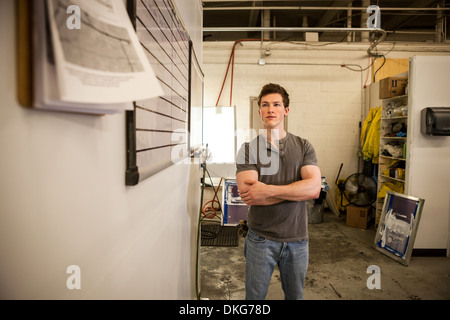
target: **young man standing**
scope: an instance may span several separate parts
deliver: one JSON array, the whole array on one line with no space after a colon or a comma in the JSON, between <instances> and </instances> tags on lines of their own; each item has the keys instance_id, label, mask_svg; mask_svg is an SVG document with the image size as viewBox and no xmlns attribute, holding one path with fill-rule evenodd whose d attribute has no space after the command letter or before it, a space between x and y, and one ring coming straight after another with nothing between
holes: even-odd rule
<instances>
[{"instance_id":1,"label":"young man standing","mask_svg":"<svg viewBox=\"0 0 450 320\"><path fill-rule=\"evenodd\" d=\"M303 299L303 290L309 255L308 244L308 225L305 200L315 199L319 196L321 188L321 176L313 146L306 140L284 131L284 118L289 114L289 96L284 88L276 84L267 84L262 89L258 99L259 113L265 129L251 142L243 144L238 153L236 177L241 199L249 205L248 222L249 231L246 238L244 252L246 260L246 300L264 300L274 268L278 264L285 300Z\"/></svg>"}]
</instances>

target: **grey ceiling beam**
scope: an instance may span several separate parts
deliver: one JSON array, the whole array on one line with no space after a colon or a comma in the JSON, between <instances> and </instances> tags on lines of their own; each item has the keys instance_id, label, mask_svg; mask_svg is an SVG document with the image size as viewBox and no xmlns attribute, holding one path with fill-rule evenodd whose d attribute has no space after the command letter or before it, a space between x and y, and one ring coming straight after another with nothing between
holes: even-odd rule
<instances>
[{"instance_id":1,"label":"grey ceiling beam","mask_svg":"<svg viewBox=\"0 0 450 320\"><path fill-rule=\"evenodd\" d=\"M316 25L319 27L323 27L329 25L330 22L333 21L338 14L339 13L335 10L327 10L320 18ZM334 1L332 5L330 6L334 7L338 7L338 3L341 6L349 6L347 5L353 1L351 0L347 0L349 1Z\"/></svg>"}]
</instances>

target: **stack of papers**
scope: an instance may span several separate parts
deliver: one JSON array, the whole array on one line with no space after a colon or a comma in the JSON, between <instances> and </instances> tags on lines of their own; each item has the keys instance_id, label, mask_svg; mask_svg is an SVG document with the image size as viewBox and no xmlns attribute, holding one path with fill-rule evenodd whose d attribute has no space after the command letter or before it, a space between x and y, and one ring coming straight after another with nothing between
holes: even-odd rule
<instances>
[{"instance_id":1,"label":"stack of papers","mask_svg":"<svg viewBox=\"0 0 450 320\"><path fill-rule=\"evenodd\" d=\"M153 98L162 95L163 92L138 39L122 0L46 0L44 1L33 1L35 28L33 36L33 84L34 88L33 107L40 109L95 114L115 114L133 108L133 101Z\"/></svg>"}]
</instances>

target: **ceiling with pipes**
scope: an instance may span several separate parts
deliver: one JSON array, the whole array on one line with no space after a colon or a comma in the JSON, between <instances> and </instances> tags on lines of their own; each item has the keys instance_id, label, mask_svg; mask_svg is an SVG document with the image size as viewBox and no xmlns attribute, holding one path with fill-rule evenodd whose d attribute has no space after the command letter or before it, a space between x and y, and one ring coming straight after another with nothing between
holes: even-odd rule
<instances>
[{"instance_id":1,"label":"ceiling with pipes","mask_svg":"<svg viewBox=\"0 0 450 320\"><path fill-rule=\"evenodd\" d=\"M234 41L240 39L266 39L274 41L304 41L337 42L355 42L364 41L362 32L354 31L348 32L343 28L367 28L368 17L375 17L373 9L367 13L367 8L371 5L379 6L379 25L386 33L385 41L424 42L431 43L450 43L450 37L448 33L450 9L450 1L446 0L363 0L359 1L343 0L338 1L322 0L273 1L203 0L203 35L204 41ZM378 36L374 33L370 33L371 39Z\"/></svg>"}]
</instances>

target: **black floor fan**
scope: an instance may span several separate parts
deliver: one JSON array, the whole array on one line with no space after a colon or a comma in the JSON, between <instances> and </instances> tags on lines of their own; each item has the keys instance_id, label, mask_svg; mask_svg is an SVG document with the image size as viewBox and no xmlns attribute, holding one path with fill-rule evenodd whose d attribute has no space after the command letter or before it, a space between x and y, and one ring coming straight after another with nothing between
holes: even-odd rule
<instances>
[{"instance_id":1,"label":"black floor fan","mask_svg":"<svg viewBox=\"0 0 450 320\"><path fill-rule=\"evenodd\" d=\"M377 191L377 187L376 182L373 178L366 175L362 173L355 173L349 176L344 182L338 183L340 173L343 166L343 162L341 164L338 175L336 180L336 184L340 191L341 195L341 207L345 207L349 205L353 205L361 207L371 205L376 201ZM344 206L343 203L343 197L345 197L349 203Z\"/></svg>"}]
</instances>

